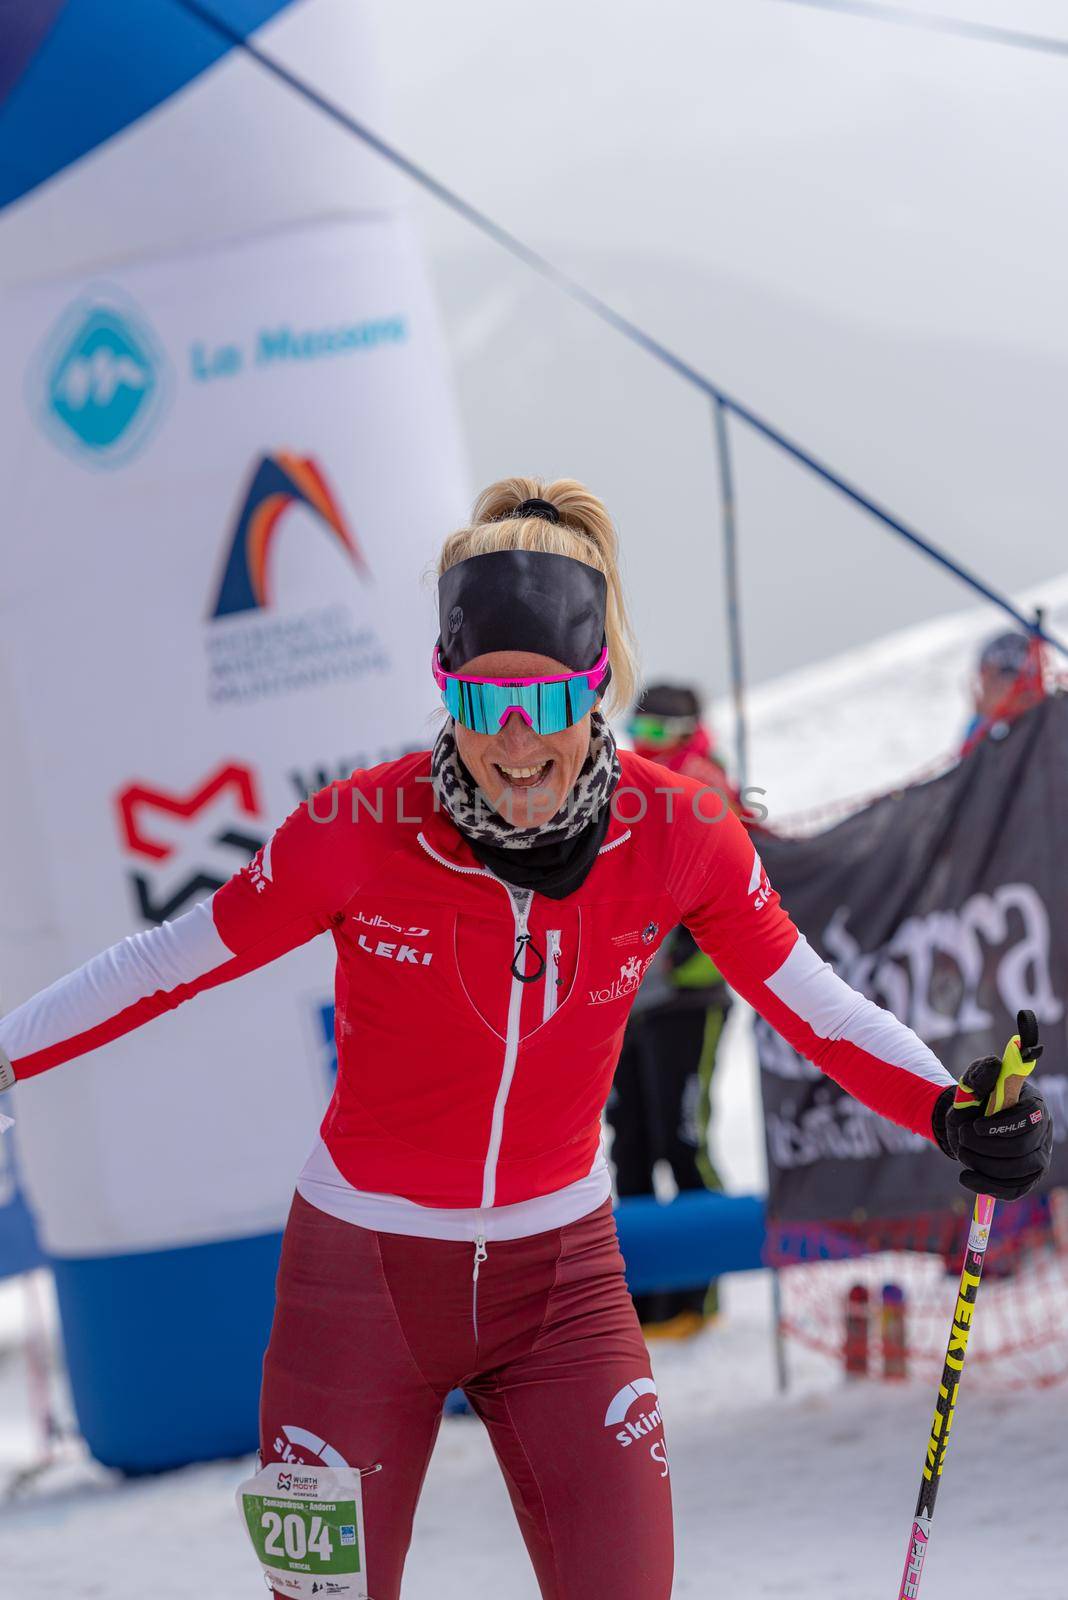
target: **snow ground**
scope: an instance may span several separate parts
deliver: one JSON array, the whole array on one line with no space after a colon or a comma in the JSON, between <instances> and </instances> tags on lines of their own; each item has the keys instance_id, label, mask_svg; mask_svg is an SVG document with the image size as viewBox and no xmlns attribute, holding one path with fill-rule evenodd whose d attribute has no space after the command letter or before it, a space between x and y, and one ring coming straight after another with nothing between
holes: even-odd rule
<instances>
[{"instance_id":1,"label":"snow ground","mask_svg":"<svg viewBox=\"0 0 1068 1600\"><path fill-rule=\"evenodd\" d=\"M653 1350L672 1464L678 1533L677 1595L713 1600L888 1600L897 1590L933 1401L928 1383L846 1388L831 1362L791 1348L792 1392L784 1399L775 1394L770 1338L770 1283L764 1273L726 1279L724 1321L689 1344ZM232 1491L250 1463L218 1463L129 1484L74 1453L0 1510L0 1600L55 1595L59 1600L236 1599L264 1592L233 1508ZM965 716L964 693L977 642L999 629L991 614L971 612L901 634L759 690L752 700L753 781L767 788L773 820L808 806L890 786L951 748ZM961 1398L924 1581L924 1600L1068 1600L1068 1392L987 1394L977 1373ZM490 1447L477 1421L447 1419L426 1483L407 1572L404 1600L536 1600L537 1592ZM764 1170L756 1075L743 1008L730 1021L717 1078L716 1155L734 1190L761 1189ZM0 1284L0 1486L34 1458L36 1446L20 1352L21 1287ZM1068 633L1068 578L1020 601L1047 604L1050 628Z\"/></svg>"},{"instance_id":2,"label":"snow ground","mask_svg":"<svg viewBox=\"0 0 1068 1600\"><path fill-rule=\"evenodd\" d=\"M667 1428L678 1527L675 1596L720 1600L886 1600L897 1591L933 1400L929 1384L846 1388L829 1362L792 1352L793 1390L785 1400L774 1396L766 1274L729 1278L724 1322L689 1344L656 1347L654 1361ZM249 1461L216 1463L141 1482L124 1482L81 1458L68 1463L0 1512L0 1598L22 1600L44 1593L68 1600L173 1600L237 1600L263 1592L233 1507L232 1488L251 1470ZM925 1600L1053 1600L1068 1593L1068 1530L1064 1513L1068 1443L1053 1414L1068 1415L1064 1393L988 1396L976 1383L961 1398L925 1578ZM404 1585L406 1600L537 1600L537 1591L488 1441L474 1419L446 1419L427 1480ZM0 1475L26 1459L33 1444L14 1356L0 1356ZM0 1291L0 1317L10 1332L13 1290ZM1011 1514L1011 1534L996 1529Z\"/></svg>"}]
</instances>

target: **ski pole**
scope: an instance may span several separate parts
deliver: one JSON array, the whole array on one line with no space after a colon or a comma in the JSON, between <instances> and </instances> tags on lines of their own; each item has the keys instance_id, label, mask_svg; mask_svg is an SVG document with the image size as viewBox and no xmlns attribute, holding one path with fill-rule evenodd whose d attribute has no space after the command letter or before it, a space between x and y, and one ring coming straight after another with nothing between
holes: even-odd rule
<instances>
[{"instance_id":1,"label":"ski pole","mask_svg":"<svg viewBox=\"0 0 1068 1600\"><path fill-rule=\"evenodd\" d=\"M898 1600L917 1600L945 1458L996 1202L990 1195L977 1195L943 1369L939 1386ZM1032 1072L1040 1051L1036 1018L1032 1011L1020 1011L1017 1018L1018 1032L1007 1044L996 1084L986 1103L987 1116L1017 1103L1024 1079ZM973 1092L961 1083L953 1100L956 1108L970 1108L979 1104Z\"/></svg>"}]
</instances>

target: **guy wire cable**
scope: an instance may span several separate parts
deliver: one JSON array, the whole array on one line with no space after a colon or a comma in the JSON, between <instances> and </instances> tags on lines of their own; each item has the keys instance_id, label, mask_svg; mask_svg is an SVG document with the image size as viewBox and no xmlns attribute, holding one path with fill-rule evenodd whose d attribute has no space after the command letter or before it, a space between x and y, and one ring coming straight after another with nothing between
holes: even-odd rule
<instances>
[{"instance_id":1,"label":"guy wire cable","mask_svg":"<svg viewBox=\"0 0 1068 1600\"><path fill-rule=\"evenodd\" d=\"M1046 631L982 579L745 405L700 373L696 368L439 180L226 21L199 0L169 0L248 56L258 65L374 151L512 255L707 396L735 414L757 432L1014 619L1025 632L1041 638L1068 657L1068 645Z\"/></svg>"},{"instance_id":2,"label":"guy wire cable","mask_svg":"<svg viewBox=\"0 0 1068 1600\"><path fill-rule=\"evenodd\" d=\"M885 3L885 0L774 0L774 3L795 5L810 9L856 17L970 40L1054 55L1068 56L1068 41L1051 36L1038 35L993 24L975 22L942 14L926 13Z\"/></svg>"}]
</instances>

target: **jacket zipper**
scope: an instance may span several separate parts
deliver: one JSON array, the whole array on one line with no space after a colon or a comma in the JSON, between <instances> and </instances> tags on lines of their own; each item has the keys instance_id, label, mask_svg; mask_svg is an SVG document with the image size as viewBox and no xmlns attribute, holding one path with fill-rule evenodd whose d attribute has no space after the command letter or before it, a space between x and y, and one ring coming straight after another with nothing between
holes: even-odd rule
<instances>
[{"instance_id":1,"label":"jacket zipper","mask_svg":"<svg viewBox=\"0 0 1068 1600\"><path fill-rule=\"evenodd\" d=\"M508 894L515 922L516 946L509 1000L504 1060L491 1120L490 1138L483 1170L483 1184L480 1209L492 1207L495 1197L496 1171L503 1131L504 1114L516 1066L519 1044L523 979L529 935L527 925L534 898L533 891L514 889L486 869L460 866L439 854L420 831L418 842L430 857L446 868L462 875L484 877L500 884ZM545 974L546 992L544 1004L548 1016L556 1009L558 968L560 951L560 932L549 932ZM477 1289L479 1268L487 1256L485 1237L480 1234L475 1242L473 1277L473 1319L477 1339ZM600 848L599 856L628 840L632 832L628 828L618 839Z\"/></svg>"},{"instance_id":2,"label":"jacket zipper","mask_svg":"<svg viewBox=\"0 0 1068 1600\"><path fill-rule=\"evenodd\" d=\"M533 901L532 890L516 890L504 884L508 891L515 924L516 951L509 997L504 1060L491 1120L490 1139L484 1166L481 1209L494 1205L497 1164L503 1132L504 1114L514 1075L520 1039L521 1011L527 950L527 925Z\"/></svg>"},{"instance_id":3,"label":"jacket zipper","mask_svg":"<svg viewBox=\"0 0 1068 1600\"><path fill-rule=\"evenodd\" d=\"M528 937L528 921L534 898L533 891L514 889L486 869L461 867L441 856L420 832L417 840L430 856L444 866L460 874L482 876L500 884L507 893L512 908L515 927L516 945L510 989L503 1064L492 1114L490 1136L483 1169L483 1182L480 1210L494 1205L497 1164L502 1137L505 1108L514 1075L519 1045L522 1000ZM483 1238L481 1255L476 1241L475 1280L477 1296L477 1273L485 1254L485 1242Z\"/></svg>"},{"instance_id":4,"label":"jacket zipper","mask_svg":"<svg viewBox=\"0 0 1068 1600\"><path fill-rule=\"evenodd\" d=\"M546 970L544 976L545 986L543 1002L543 1022L548 1020L554 1013L557 1007L559 979L559 962L561 951L561 930L548 930L547 935Z\"/></svg>"}]
</instances>

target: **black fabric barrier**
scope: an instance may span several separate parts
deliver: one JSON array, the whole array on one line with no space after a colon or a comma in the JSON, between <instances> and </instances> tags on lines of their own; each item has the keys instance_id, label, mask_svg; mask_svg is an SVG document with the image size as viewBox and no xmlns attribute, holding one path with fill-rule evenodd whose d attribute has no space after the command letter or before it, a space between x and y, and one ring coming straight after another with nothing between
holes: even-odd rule
<instances>
[{"instance_id":1,"label":"black fabric barrier","mask_svg":"<svg viewBox=\"0 0 1068 1600\"><path fill-rule=\"evenodd\" d=\"M907 1022L957 1077L975 1057L1001 1053L1022 1007L1037 1013L1044 1050L1035 1077L1052 1108L1055 1124L1054 1165L1045 1188L1068 1184L1068 699L1060 694L1021 716L1002 738L986 738L949 773L885 797L818 836L789 840L764 833L754 836L773 885L808 940L849 983ZM941 1209L967 1198L956 1180L957 1168L936 1147L865 1110L756 1019L769 1166L769 1217L785 1222L911 1215Z\"/></svg>"}]
</instances>

